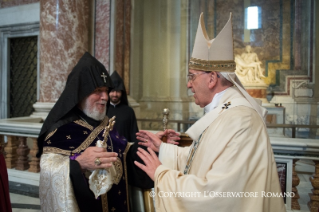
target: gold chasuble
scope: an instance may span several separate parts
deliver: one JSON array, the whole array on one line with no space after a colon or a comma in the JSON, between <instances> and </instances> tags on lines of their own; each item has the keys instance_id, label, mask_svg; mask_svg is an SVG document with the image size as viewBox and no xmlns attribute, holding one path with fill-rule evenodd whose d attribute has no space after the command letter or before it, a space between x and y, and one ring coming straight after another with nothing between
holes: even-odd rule
<instances>
[{"instance_id":1,"label":"gold chasuble","mask_svg":"<svg viewBox=\"0 0 319 212\"><path fill-rule=\"evenodd\" d=\"M280 189L278 175L273 153L266 127L261 117L235 87L231 87L226 90L217 107L205 115L199 120L186 132L194 141L190 147L180 147L165 143L160 144L159 158L162 163L155 172L155 201L157 212L188 212L212 211L223 212L245 212L249 211L260 212L284 212L285 208L282 197L270 197L264 196L269 192L280 194Z\"/></svg>"}]
</instances>

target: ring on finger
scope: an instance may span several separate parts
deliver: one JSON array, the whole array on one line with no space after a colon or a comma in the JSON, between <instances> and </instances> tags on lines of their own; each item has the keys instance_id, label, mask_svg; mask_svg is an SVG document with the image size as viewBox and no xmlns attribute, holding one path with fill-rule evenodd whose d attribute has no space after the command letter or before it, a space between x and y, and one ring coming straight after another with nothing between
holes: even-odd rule
<instances>
[{"instance_id":1,"label":"ring on finger","mask_svg":"<svg viewBox=\"0 0 319 212\"><path fill-rule=\"evenodd\" d=\"M97 164L97 166L101 165L101 163L100 158L97 157L94 162L96 166Z\"/></svg>"}]
</instances>

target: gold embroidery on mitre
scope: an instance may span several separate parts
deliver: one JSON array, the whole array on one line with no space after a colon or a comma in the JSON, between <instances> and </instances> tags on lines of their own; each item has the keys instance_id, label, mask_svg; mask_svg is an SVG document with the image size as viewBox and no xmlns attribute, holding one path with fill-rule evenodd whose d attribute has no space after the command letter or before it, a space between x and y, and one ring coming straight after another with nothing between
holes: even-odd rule
<instances>
[{"instance_id":1,"label":"gold embroidery on mitre","mask_svg":"<svg viewBox=\"0 0 319 212\"><path fill-rule=\"evenodd\" d=\"M192 57L189 62L189 69L198 70L208 71L227 72L235 72L236 67L236 63L232 60L217 61L213 61L205 60L194 58Z\"/></svg>"}]
</instances>

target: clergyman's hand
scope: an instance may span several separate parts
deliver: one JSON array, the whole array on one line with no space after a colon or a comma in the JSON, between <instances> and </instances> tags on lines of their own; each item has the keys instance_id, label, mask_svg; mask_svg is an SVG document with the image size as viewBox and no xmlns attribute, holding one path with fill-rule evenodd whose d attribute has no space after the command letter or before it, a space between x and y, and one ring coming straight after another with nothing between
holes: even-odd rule
<instances>
[{"instance_id":1,"label":"clergyman's hand","mask_svg":"<svg viewBox=\"0 0 319 212\"><path fill-rule=\"evenodd\" d=\"M166 135L167 139L166 142L169 143L177 145L180 143L175 141L180 140L180 134L175 131L171 129L168 129L164 131L161 131L155 134L162 140L164 135L165 137Z\"/></svg>"},{"instance_id":2,"label":"clergyman's hand","mask_svg":"<svg viewBox=\"0 0 319 212\"><path fill-rule=\"evenodd\" d=\"M140 130L140 131L136 133L137 139L141 141L141 142L137 143L140 145L151 148L154 151L158 152L159 150L159 148L162 142L157 135L154 134L148 131L142 130Z\"/></svg>"},{"instance_id":3,"label":"clergyman's hand","mask_svg":"<svg viewBox=\"0 0 319 212\"><path fill-rule=\"evenodd\" d=\"M154 182L155 172L157 168L157 167L161 165L161 163L158 158L154 151L150 148L148 148L146 149L150 152L149 153L143 149L142 148L138 148L137 154L143 161L145 165L142 164L136 161L134 161L135 165L142 169Z\"/></svg>"},{"instance_id":4,"label":"clergyman's hand","mask_svg":"<svg viewBox=\"0 0 319 212\"><path fill-rule=\"evenodd\" d=\"M105 148L99 147L88 147L82 154L76 158L80 165L82 170L93 170L97 169L108 168L112 166L112 162L113 162L117 160L117 156L118 154L114 152L107 152ZM94 164L97 159L100 161L100 165Z\"/></svg>"}]
</instances>

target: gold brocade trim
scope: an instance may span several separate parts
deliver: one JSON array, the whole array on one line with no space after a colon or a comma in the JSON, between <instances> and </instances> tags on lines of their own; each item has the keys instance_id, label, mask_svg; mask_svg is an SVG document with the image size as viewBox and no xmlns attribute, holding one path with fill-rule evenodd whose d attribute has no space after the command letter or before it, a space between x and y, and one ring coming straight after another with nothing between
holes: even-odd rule
<instances>
[{"instance_id":1,"label":"gold brocade trim","mask_svg":"<svg viewBox=\"0 0 319 212\"><path fill-rule=\"evenodd\" d=\"M48 140L57 130L56 128L54 131L50 132L47 136L44 141Z\"/></svg>"},{"instance_id":2,"label":"gold brocade trim","mask_svg":"<svg viewBox=\"0 0 319 212\"><path fill-rule=\"evenodd\" d=\"M195 156L198 148L203 138L206 133L206 129L205 129L200 138L198 142L198 144L195 150L194 147L195 147L193 144L192 149L190 149L189 157L187 161L186 167L188 167L187 172L188 175L190 171L192 166L193 159Z\"/></svg>"},{"instance_id":3,"label":"gold brocade trim","mask_svg":"<svg viewBox=\"0 0 319 212\"><path fill-rule=\"evenodd\" d=\"M120 181L123 174L123 166L121 161L120 158L117 157L117 159L114 163L113 161L113 165L115 168L116 172L116 176L114 176L113 181L114 185L115 183L117 186Z\"/></svg>"},{"instance_id":4,"label":"gold brocade trim","mask_svg":"<svg viewBox=\"0 0 319 212\"><path fill-rule=\"evenodd\" d=\"M105 127L108 122L108 117L105 117L102 123L92 131L89 135L79 147L72 151L72 153L77 153L81 152L81 151L86 149L94 140L100 133Z\"/></svg>"},{"instance_id":5,"label":"gold brocade trim","mask_svg":"<svg viewBox=\"0 0 319 212\"><path fill-rule=\"evenodd\" d=\"M43 150L43 154L48 153L52 153L59 154L63 155L70 156L71 152L71 151L61 149L54 147L44 147Z\"/></svg>"},{"instance_id":6,"label":"gold brocade trim","mask_svg":"<svg viewBox=\"0 0 319 212\"><path fill-rule=\"evenodd\" d=\"M208 71L228 72L235 72L236 67L236 63L232 60L218 61L213 61L205 60L194 58L192 57L189 62L189 69L199 70Z\"/></svg>"},{"instance_id":7,"label":"gold brocade trim","mask_svg":"<svg viewBox=\"0 0 319 212\"><path fill-rule=\"evenodd\" d=\"M103 212L108 212L109 211L108 208L108 204L107 193L106 193L102 195L101 194L102 208Z\"/></svg>"},{"instance_id":8,"label":"gold brocade trim","mask_svg":"<svg viewBox=\"0 0 319 212\"><path fill-rule=\"evenodd\" d=\"M86 128L87 128L92 131L93 130L93 126L90 125L86 122L82 120L77 120L73 122Z\"/></svg>"},{"instance_id":9,"label":"gold brocade trim","mask_svg":"<svg viewBox=\"0 0 319 212\"><path fill-rule=\"evenodd\" d=\"M126 189L127 193L126 191L127 201L127 206L128 212L130 211L129 204L130 206L129 201L128 183L127 168L126 159L127 153L129 149L132 144L128 142L127 141L127 145L123 153L124 159L124 168L126 187Z\"/></svg>"}]
</instances>

